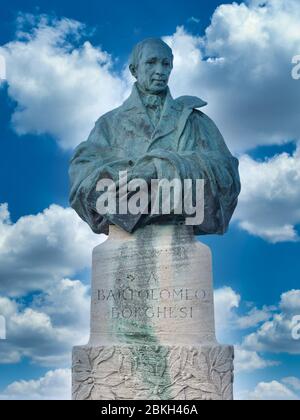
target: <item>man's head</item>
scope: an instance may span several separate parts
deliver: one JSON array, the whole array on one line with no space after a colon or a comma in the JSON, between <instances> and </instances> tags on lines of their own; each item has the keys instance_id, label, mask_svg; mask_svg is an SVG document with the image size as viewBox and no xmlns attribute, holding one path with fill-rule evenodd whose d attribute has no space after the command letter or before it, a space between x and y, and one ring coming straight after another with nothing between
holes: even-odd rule
<instances>
[{"instance_id":1,"label":"man's head","mask_svg":"<svg viewBox=\"0 0 300 420\"><path fill-rule=\"evenodd\" d=\"M150 38L141 42L135 46L132 53L129 67L132 74L136 79L141 88L145 91L154 94L158 94L166 89L173 66L173 56L171 48L164 42L160 39Z\"/></svg>"}]
</instances>

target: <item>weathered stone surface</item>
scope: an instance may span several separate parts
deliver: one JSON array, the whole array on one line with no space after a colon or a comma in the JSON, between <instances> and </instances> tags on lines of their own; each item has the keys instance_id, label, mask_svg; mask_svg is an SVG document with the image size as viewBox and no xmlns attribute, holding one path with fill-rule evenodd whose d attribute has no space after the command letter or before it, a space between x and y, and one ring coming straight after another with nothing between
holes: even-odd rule
<instances>
[{"instance_id":1,"label":"weathered stone surface","mask_svg":"<svg viewBox=\"0 0 300 420\"><path fill-rule=\"evenodd\" d=\"M233 348L219 345L216 340L215 335L211 253L208 247L196 240L191 227L167 225L149 225L130 235L117 226L111 226L109 239L93 251L92 307L91 308L91 336L87 346L74 348L73 357L73 399L232 399L233 357Z\"/></svg>"},{"instance_id":2,"label":"weathered stone surface","mask_svg":"<svg viewBox=\"0 0 300 420\"><path fill-rule=\"evenodd\" d=\"M211 253L209 248L196 240L191 227L167 225L150 225L131 234L125 232L119 227L111 226L109 239L94 250L93 257L92 304L90 345L108 344L163 344L170 345L179 344L190 345L216 342L215 336Z\"/></svg>"},{"instance_id":3,"label":"weathered stone surface","mask_svg":"<svg viewBox=\"0 0 300 420\"><path fill-rule=\"evenodd\" d=\"M208 346L198 347L176 346L123 346L75 347L73 351L73 400L80 400L228 400L233 400L233 347L227 346Z\"/></svg>"}]
</instances>

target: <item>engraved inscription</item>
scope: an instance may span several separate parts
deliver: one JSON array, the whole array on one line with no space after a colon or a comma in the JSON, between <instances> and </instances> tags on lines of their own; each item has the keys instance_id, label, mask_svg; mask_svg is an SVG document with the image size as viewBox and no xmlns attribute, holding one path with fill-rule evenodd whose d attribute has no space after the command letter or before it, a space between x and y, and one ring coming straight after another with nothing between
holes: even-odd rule
<instances>
[{"instance_id":1,"label":"engraved inscription","mask_svg":"<svg viewBox=\"0 0 300 420\"><path fill-rule=\"evenodd\" d=\"M181 288L169 288L136 289L129 287L116 289L98 289L96 299L99 304L109 303L110 315L111 319L183 319L193 318L194 310L193 305L198 302L207 303L212 302L212 293L206 290L201 289Z\"/></svg>"}]
</instances>

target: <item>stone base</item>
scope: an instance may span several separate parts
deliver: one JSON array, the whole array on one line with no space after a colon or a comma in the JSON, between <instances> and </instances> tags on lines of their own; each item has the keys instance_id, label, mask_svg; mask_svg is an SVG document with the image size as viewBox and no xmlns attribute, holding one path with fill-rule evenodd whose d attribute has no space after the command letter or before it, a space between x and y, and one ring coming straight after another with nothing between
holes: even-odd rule
<instances>
[{"instance_id":1,"label":"stone base","mask_svg":"<svg viewBox=\"0 0 300 420\"><path fill-rule=\"evenodd\" d=\"M73 351L73 400L233 400L233 369L234 349L230 346L211 345L197 346L171 346L159 345L155 346L135 345L119 345L115 346L103 346L93 347L89 346L75 347Z\"/></svg>"}]
</instances>

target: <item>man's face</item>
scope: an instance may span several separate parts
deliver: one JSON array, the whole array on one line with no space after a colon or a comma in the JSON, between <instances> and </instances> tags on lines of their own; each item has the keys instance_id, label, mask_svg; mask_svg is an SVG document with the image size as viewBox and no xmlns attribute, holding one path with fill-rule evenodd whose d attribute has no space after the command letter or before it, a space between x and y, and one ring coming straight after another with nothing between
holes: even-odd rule
<instances>
[{"instance_id":1,"label":"man's face","mask_svg":"<svg viewBox=\"0 0 300 420\"><path fill-rule=\"evenodd\" d=\"M172 57L167 49L162 45L153 43L149 43L144 46L137 68L135 70L135 76L139 85L147 92L154 94L158 94L166 89L173 66L172 61Z\"/></svg>"}]
</instances>

